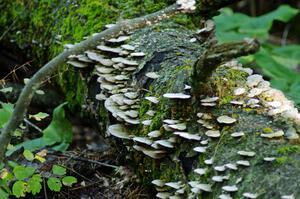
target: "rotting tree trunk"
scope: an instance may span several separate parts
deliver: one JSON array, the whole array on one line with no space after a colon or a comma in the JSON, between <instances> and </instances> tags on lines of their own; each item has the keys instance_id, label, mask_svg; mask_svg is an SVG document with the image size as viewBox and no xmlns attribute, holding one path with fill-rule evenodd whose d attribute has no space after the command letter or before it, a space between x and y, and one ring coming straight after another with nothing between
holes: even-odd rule
<instances>
[{"instance_id":1,"label":"rotting tree trunk","mask_svg":"<svg viewBox=\"0 0 300 199\"><path fill-rule=\"evenodd\" d=\"M133 165L140 179L146 184L157 178L162 181L155 181L163 186L156 187L160 197L176 195L183 198L216 198L223 194L228 194L235 198L242 198L242 195L258 196L258 198L279 198L292 195L296 198L300 196L299 188L300 154L299 140L297 133L299 121L297 111L288 100L279 92L270 88L268 82L262 80L260 76L250 76L251 70L242 68L238 63L232 61L220 67L220 63L230 60L234 57L252 52L258 48L255 42L234 44L215 45L213 37L204 38L194 32L172 23L163 23L134 32L126 43L135 47L134 52L142 52L146 55L141 57L125 56L133 63L118 64L118 60L112 59L120 56L115 53L102 51L98 49L97 53L104 55L114 61L114 66L105 67L101 66L95 67L94 73L90 73L92 68L78 69L84 73L93 74L86 83L89 95L86 99L86 108L92 111L106 135L112 138L116 136L129 150L122 153L128 157L128 163ZM181 99L170 99L166 93L182 93L176 97ZM102 45L119 47L124 43L114 44L107 42ZM139 66L132 72L128 72L127 68L132 68L136 61ZM224 121L219 116L230 116L229 121ZM205 97L219 97L205 100L201 102ZM287 138L294 140L289 142Z\"/></svg>"},{"instance_id":2,"label":"rotting tree trunk","mask_svg":"<svg viewBox=\"0 0 300 199\"><path fill-rule=\"evenodd\" d=\"M246 83L248 73L234 64L218 67L210 78L204 80L195 78L195 65L206 70L205 66L214 67L238 54L232 53L226 57L226 49L221 51L221 57L216 54L211 54L209 49L217 49L206 37L202 38L193 32L171 23L167 23L143 29L134 33L127 44L136 45L135 51L145 52L145 56L134 60L139 63L137 71L122 74L130 76L129 81L117 80L126 84L125 88L130 87L134 92L138 92L138 100L133 102L128 99L127 103L135 103L126 107L122 99L116 98L110 102L116 106L110 109L121 112L109 112L104 106L105 102L96 100L95 96L104 90L103 94L112 99L111 95L106 89L109 81L102 78L102 90L97 82L98 75L92 73L95 62L91 63L89 68L81 69L71 69L70 76L74 76L82 82L75 95L73 89L69 91L72 100L78 99L85 110L98 120L101 132L104 136L109 125L119 124L124 125L127 133L133 136L123 135L126 139L118 139L130 149L122 154L129 157L128 163L136 167L136 172L144 183L149 183L155 179L160 179L165 182L175 182L182 181L179 189L184 188L184 194L178 194L185 199L187 196L205 198L216 198L222 193L222 185L237 185L238 191L230 193L233 198L241 198L243 193L248 193L258 194L258 198L279 198L285 195L292 195L296 198L300 197L299 186L300 157L299 140L294 140L292 144L285 139L296 134L292 131L298 130L298 120L284 112L273 117L267 115L271 105L278 106L279 103L267 103L273 100L288 104L280 93L268 91L253 97L260 100L258 107L253 99L250 103L248 95L252 85ZM171 139L172 142L162 142L169 147L164 147L157 143L151 147L146 144L142 144L140 139L133 137L148 137L148 132L159 130L161 135L157 138L151 138L152 141ZM138 111L138 119L145 124L128 124L123 121L125 116L121 111L120 105L124 110L129 107ZM172 119L187 124L180 126L178 131L187 132L194 135L193 139L186 139L174 134L177 130L166 125L164 119ZM188 99L169 99L162 96L166 93L183 93L192 96ZM238 120L232 124L219 124L216 119L222 115L226 115ZM282 129L286 134L273 139L261 138L261 133L270 135ZM156 187L159 192L169 192L174 196L176 189L169 186ZM199 101L207 96L216 96L220 98L215 102L204 104ZM221 138L209 138L206 131L211 129L220 131ZM235 165L237 160L246 160L250 161L250 166L246 166L247 162L240 162L235 171L233 166L228 164L223 172L223 165L231 163ZM255 151L254 157L244 157L236 153L240 151ZM246 88L247 92L240 95L234 95L234 90L237 86ZM212 57L203 55L216 55L215 57L226 58L215 63L205 62ZM159 103L155 104L145 99L146 95L158 97ZM222 182L216 182L212 181L212 176L229 176ZM156 80L146 76L147 72L154 72L160 76ZM193 171L198 168L207 169L205 175L200 175ZM192 188L196 183L192 181L211 185L212 192L208 192L210 187L197 184L199 188ZM197 152L192 149L200 146L207 147L203 153ZM270 90L266 82L260 81L259 88ZM208 72L202 73L198 69L199 75L208 74L202 78L208 78L213 70L207 69ZM230 135L235 132L245 132L243 136L235 138ZM111 58L116 57L116 53L102 53ZM229 103L233 100L245 102L241 105ZM194 85L191 90L185 89L185 85ZM210 157L214 160L212 165L207 164ZM274 161L267 162L273 158L263 159L267 157L275 157ZM123 70L116 69L113 73L118 73ZM195 42L191 42L194 37L199 38ZM148 158L148 154L159 159ZM198 147L198 152L205 149ZM111 78L105 77L111 81L116 81ZM199 174L203 170L196 170ZM185 136L189 134L179 134Z\"/></svg>"}]
</instances>

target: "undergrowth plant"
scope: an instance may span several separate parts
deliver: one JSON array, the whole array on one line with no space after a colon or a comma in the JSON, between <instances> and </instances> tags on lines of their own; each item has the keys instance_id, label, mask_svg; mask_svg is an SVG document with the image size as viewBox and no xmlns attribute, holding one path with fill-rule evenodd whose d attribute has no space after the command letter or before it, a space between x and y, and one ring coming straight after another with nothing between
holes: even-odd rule
<instances>
[{"instance_id":1,"label":"undergrowth plant","mask_svg":"<svg viewBox=\"0 0 300 199\"><path fill-rule=\"evenodd\" d=\"M72 130L70 122L66 119L65 114L64 107L67 103L63 103L53 110L52 120L48 127L42 131L42 135L37 138L14 144L10 144L6 153L6 157L8 158L12 155L17 153L17 155L22 156L21 161L9 161L5 164L0 165L0 198L5 199L11 196L20 197L24 197L28 194L35 195L41 192L44 183L51 191L59 192L63 186L71 186L78 181L74 176L68 176L66 168L60 165L52 165L52 169L49 171L45 171L41 168L47 159L47 149L40 150L46 147L58 151L65 151L71 142L72 138ZM4 126L13 113L14 105L10 103L5 103L1 102L0 115L0 129ZM39 122L50 115L46 113L40 112L33 115L28 114L27 118ZM14 137L22 137L24 128L25 125L21 124L19 129L14 132ZM3 87L0 91L4 93L11 92L14 90L10 87ZM21 150L23 153L19 154Z\"/></svg>"}]
</instances>

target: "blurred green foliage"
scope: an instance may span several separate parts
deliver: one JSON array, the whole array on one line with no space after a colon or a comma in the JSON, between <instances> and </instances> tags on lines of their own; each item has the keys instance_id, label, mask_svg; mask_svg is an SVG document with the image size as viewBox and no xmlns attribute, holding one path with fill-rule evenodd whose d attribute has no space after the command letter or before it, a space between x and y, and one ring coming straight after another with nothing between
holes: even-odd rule
<instances>
[{"instance_id":1,"label":"blurred green foliage","mask_svg":"<svg viewBox=\"0 0 300 199\"><path fill-rule=\"evenodd\" d=\"M298 9L293 8L288 5L282 5L275 10L261 16L255 17L251 17L241 13L235 13L229 8L225 8L221 10L221 14L213 18L216 24L216 34L218 39L221 43L225 42L241 40L245 38L254 38L260 41L261 45L260 51L253 55L241 58L241 61L245 64L247 64L255 62L255 66L259 68L263 73L263 75L269 78L272 86L281 90L291 99L296 103L299 108L300 104L300 74L295 71L299 68L300 60L300 45L286 45L282 46L271 43L268 39L270 35L270 31L274 21L279 21L284 23L288 22L299 13Z\"/></svg>"}]
</instances>

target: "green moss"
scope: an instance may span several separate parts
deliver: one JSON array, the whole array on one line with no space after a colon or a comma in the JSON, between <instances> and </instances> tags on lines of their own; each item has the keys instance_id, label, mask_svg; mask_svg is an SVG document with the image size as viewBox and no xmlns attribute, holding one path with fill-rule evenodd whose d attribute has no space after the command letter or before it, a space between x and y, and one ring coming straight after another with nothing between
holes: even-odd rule
<instances>
[{"instance_id":1,"label":"green moss","mask_svg":"<svg viewBox=\"0 0 300 199\"><path fill-rule=\"evenodd\" d=\"M210 84L210 88L215 90L211 92L220 97L219 104L221 105L229 103L234 97L233 94L233 89L243 84L244 84L247 74L245 72L227 67L222 66L222 67L217 68L216 72L213 75L211 79L208 84Z\"/></svg>"},{"instance_id":2,"label":"green moss","mask_svg":"<svg viewBox=\"0 0 300 199\"><path fill-rule=\"evenodd\" d=\"M281 157L277 157L276 159L276 163L280 164L278 165L283 165L284 164L288 161L288 157L287 156L283 156Z\"/></svg>"},{"instance_id":3,"label":"green moss","mask_svg":"<svg viewBox=\"0 0 300 199\"><path fill-rule=\"evenodd\" d=\"M164 181L165 182L172 182L182 180L181 177L181 175L177 175L181 173L181 167L180 163L178 163L174 165L169 165L171 164L170 161L168 165L168 163L164 163L160 165L160 170L163 171L160 176L160 179Z\"/></svg>"},{"instance_id":4,"label":"green moss","mask_svg":"<svg viewBox=\"0 0 300 199\"><path fill-rule=\"evenodd\" d=\"M265 133L272 133L273 132L272 128L268 127L266 127L261 130Z\"/></svg>"},{"instance_id":5,"label":"green moss","mask_svg":"<svg viewBox=\"0 0 300 199\"><path fill-rule=\"evenodd\" d=\"M81 75L75 68L66 66L64 67L69 70L62 71L59 73L58 82L66 96L67 101L70 102L69 105L72 110L77 110L77 111L81 109L81 105L85 104L85 102L87 95L87 90L86 83L83 79Z\"/></svg>"},{"instance_id":6,"label":"green moss","mask_svg":"<svg viewBox=\"0 0 300 199\"><path fill-rule=\"evenodd\" d=\"M181 66L176 66L176 70L175 68L176 73L181 72L185 71L183 70L190 71L192 67L190 66L192 65L183 65ZM178 55L178 53L175 54Z\"/></svg>"},{"instance_id":7,"label":"green moss","mask_svg":"<svg viewBox=\"0 0 300 199\"><path fill-rule=\"evenodd\" d=\"M296 145L284 145L286 146L279 147L277 150L278 153L282 155L288 155L290 153L296 153L300 155L300 146Z\"/></svg>"},{"instance_id":8,"label":"green moss","mask_svg":"<svg viewBox=\"0 0 300 199\"><path fill-rule=\"evenodd\" d=\"M7 35L6 33L4 40L14 40L21 49L30 49L27 56L34 60L33 65L41 66L58 54L63 51L63 44L80 42L85 36L89 36L94 33L102 31L105 24L114 23L119 20L132 18L154 12L163 8L173 3L173 1L167 0L160 1L150 0L141 1L137 0L83 0L79 2L76 0L43 0L35 1L19 0L13 3L8 2L1 5L0 28L0 36L13 22L14 24ZM72 72L63 74L64 78L58 78L59 83L68 100L77 100L74 105L72 101L69 101L73 108L83 101L81 93L83 89L81 82L75 77L79 75ZM181 16L176 19L182 23L191 23L189 19ZM75 85L79 87L75 94L69 92L74 92ZM54 38L59 35L61 36L60 41Z\"/></svg>"}]
</instances>

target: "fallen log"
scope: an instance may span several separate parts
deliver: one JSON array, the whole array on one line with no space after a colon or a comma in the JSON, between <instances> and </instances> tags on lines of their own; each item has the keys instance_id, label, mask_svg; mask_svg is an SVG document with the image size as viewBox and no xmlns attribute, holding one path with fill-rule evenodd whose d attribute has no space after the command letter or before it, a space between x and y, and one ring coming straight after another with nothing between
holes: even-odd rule
<instances>
[{"instance_id":1,"label":"fallen log","mask_svg":"<svg viewBox=\"0 0 300 199\"><path fill-rule=\"evenodd\" d=\"M235 57L254 52L259 48L255 41L217 45L213 37L191 31L172 23L160 23L160 24L142 29L131 34L108 40L81 55L71 56L69 63L83 73L88 71L91 75L86 84L89 95L86 99L86 111L93 112L106 136L116 139L129 149L124 154L135 169L142 182L148 184L152 181L157 191L157 197L162 198L180 197L185 198L242 198L297 198L299 194L299 180L297 176L299 172L299 137L297 133L299 128L299 114L291 101L287 100L281 92L271 88L269 82L263 80L262 76L253 74L251 69L242 67L237 61L230 61Z\"/></svg>"}]
</instances>

